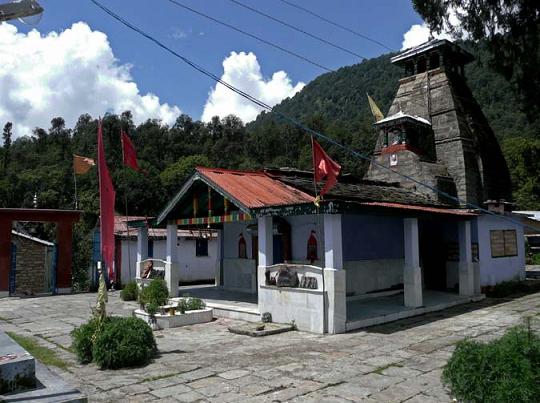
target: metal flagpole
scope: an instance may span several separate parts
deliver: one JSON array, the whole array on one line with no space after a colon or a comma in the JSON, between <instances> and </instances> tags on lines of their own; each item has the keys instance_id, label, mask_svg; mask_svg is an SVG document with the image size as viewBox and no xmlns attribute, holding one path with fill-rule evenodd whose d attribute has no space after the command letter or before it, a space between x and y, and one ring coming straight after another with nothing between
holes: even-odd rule
<instances>
[{"instance_id":1,"label":"metal flagpole","mask_svg":"<svg viewBox=\"0 0 540 403\"><path fill-rule=\"evenodd\" d=\"M77 187L77 183L75 169L73 166L74 185L75 197L75 210L79 209L78 208L78 202Z\"/></svg>"}]
</instances>

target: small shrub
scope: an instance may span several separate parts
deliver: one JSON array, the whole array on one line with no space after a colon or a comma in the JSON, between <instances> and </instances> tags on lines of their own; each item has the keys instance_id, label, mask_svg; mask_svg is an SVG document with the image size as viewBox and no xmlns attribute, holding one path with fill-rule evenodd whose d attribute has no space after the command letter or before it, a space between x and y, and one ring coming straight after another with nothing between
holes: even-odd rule
<instances>
[{"instance_id":1,"label":"small shrub","mask_svg":"<svg viewBox=\"0 0 540 403\"><path fill-rule=\"evenodd\" d=\"M199 298L193 297L192 297L187 300L186 306L187 305L186 309L187 311L204 309L206 305L205 305L204 301Z\"/></svg>"},{"instance_id":2,"label":"small shrub","mask_svg":"<svg viewBox=\"0 0 540 403\"><path fill-rule=\"evenodd\" d=\"M492 286L485 287L483 291L488 297L495 298L504 298L512 295L519 294L524 294L532 292L540 291L540 283L532 283L527 281L513 280L509 281L505 281Z\"/></svg>"},{"instance_id":3,"label":"small shrub","mask_svg":"<svg viewBox=\"0 0 540 403\"><path fill-rule=\"evenodd\" d=\"M114 317L109 319L104 328L99 334L95 342L92 353L94 362L102 369L115 369L125 367L129 367L146 364L153 356L157 350L155 341L152 330L145 321L138 318L118 318Z\"/></svg>"},{"instance_id":4,"label":"small shrub","mask_svg":"<svg viewBox=\"0 0 540 403\"><path fill-rule=\"evenodd\" d=\"M186 299L180 299L178 302L177 306L177 310L182 314L184 314L187 310L187 304Z\"/></svg>"},{"instance_id":5,"label":"small shrub","mask_svg":"<svg viewBox=\"0 0 540 403\"><path fill-rule=\"evenodd\" d=\"M509 330L504 336L499 339L486 344L472 341L463 341L458 343L454 352L443 372L442 378L444 383L450 387L453 395L460 401L473 402L536 402L540 393L540 338L527 328L520 326Z\"/></svg>"},{"instance_id":6,"label":"small shrub","mask_svg":"<svg viewBox=\"0 0 540 403\"><path fill-rule=\"evenodd\" d=\"M146 307L146 311L150 316L154 316L158 311L159 309L159 305L158 305L154 302L150 302Z\"/></svg>"},{"instance_id":7,"label":"small shrub","mask_svg":"<svg viewBox=\"0 0 540 403\"><path fill-rule=\"evenodd\" d=\"M97 325L97 321L93 319L88 322L75 329L71 332L72 338L72 346L74 350L79 361L84 364L87 363L92 362L92 353L93 345L92 338L96 331Z\"/></svg>"},{"instance_id":8,"label":"small shrub","mask_svg":"<svg viewBox=\"0 0 540 403\"><path fill-rule=\"evenodd\" d=\"M139 302L146 306L147 304L154 303L160 306L167 304L169 296L167 285L166 281L162 279L153 279L148 286L144 287L139 294Z\"/></svg>"},{"instance_id":9,"label":"small shrub","mask_svg":"<svg viewBox=\"0 0 540 403\"><path fill-rule=\"evenodd\" d=\"M139 289L136 282L134 281L129 281L122 290L120 294L121 299L124 301L136 301L138 298L139 293Z\"/></svg>"}]
</instances>

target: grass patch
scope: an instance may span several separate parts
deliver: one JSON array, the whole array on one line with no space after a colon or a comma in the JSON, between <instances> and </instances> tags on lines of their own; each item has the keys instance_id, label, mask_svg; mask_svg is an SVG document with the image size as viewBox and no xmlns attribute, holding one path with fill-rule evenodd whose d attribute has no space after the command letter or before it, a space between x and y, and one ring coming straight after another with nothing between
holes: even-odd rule
<instances>
[{"instance_id":1,"label":"grass patch","mask_svg":"<svg viewBox=\"0 0 540 403\"><path fill-rule=\"evenodd\" d=\"M39 345L37 341L33 338L24 336L11 332L6 332L11 338L27 351L36 359L42 363L47 366L54 366L67 371L68 363L58 357L55 351L49 348Z\"/></svg>"},{"instance_id":2,"label":"grass patch","mask_svg":"<svg viewBox=\"0 0 540 403\"><path fill-rule=\"evenodd\" d=\"M160 375L153 376L151 377L145 378L139 383L142 383L154 381L168 378L181 374L183 372L177 372L173 373L171 373Z\"/></svg>"},{"instance_id":3,"label":"grass patch","mask_svg":"<svg viewBox=\"0 0 540 403\"><path fill-rule=\"evenodd\" d=\"M540 291L540 281L529 280L529 281L512 280L502 282L494 286L490 286L484 287L483 292L487 297L496 298L504 298L512 295L533 293Z\"/></svg>"},{"instance_id":4,"label":"grass patch","mask_svg":"<svg viewBox=\"0 0 540 403\"><path fill-rule=\"evenodd\" d=\"M39 337L44 340L67 352L74 353L74 351L72 348L68 348L54 341L53 339L46 336L40 335L36 335L36 337Z\"/></svg>"},{"instance_id":5,"label":"grass patch","mask_svg":"<svg viewBox=\"0 0 540 403\"><path fill-rule=\"evenodd\" d=\"M387 369L391 367L395 367L399 368L403 367L403 365L399 363L390 363L392 364L385 365L377 368L373 371L371 373L382 375L382 372Z\"/></svg>"},{"instance_id":6,"label":"grass patch","mask_svg":"<svg viewBox=\"0 0 540 403\"><path fill-rule=\"evenodd\" d=\"M460 401L471 402L495 402L499 403L528 402L537 402L540 395L540 337L531 331L530 318L526 326L520 326L510 329L499 339L486 343L467 340L459 342L454 352L443 371L442 378L443 382L450 387L453 396Z\"/></svg>"}]
</instances>

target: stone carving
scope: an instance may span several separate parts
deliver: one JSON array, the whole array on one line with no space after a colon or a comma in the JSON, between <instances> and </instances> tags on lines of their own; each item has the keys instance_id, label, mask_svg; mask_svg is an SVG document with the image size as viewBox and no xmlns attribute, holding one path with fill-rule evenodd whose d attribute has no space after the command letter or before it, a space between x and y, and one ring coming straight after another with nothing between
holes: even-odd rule
<instances>
[{"instance_id":1,"label":"stone carving","mask_svg":"<svg viewBox=\"0 0 540 403\"><path fill-rule=\"evenodd\" d=\"M272 316L270 312L265 312L261 315L261 319L263 323L271 323L272 321Z\"/></svg>"},{"instance_id":2,"label":"stone carving","mask_svg":"<svg viewBox=\"0 0 540 403\"><path fill-rule=\"evenodd\" d=\"M279 269L276 280L276 285L279 287L298 287L299 281L296 271L292 270L288 266L284 266Z\"/></svg>"},{"instance_id":3,"label":"stone carving","mask_svg":"<svg viewBox=\"0 0 540 403\"><path fill-rule=\"evenodd\" d=\"M300 283L299 287L302 288L313 289L317 289L318 287L317 278L304 275L301 280Z\"/></svg>"}]
</instances>

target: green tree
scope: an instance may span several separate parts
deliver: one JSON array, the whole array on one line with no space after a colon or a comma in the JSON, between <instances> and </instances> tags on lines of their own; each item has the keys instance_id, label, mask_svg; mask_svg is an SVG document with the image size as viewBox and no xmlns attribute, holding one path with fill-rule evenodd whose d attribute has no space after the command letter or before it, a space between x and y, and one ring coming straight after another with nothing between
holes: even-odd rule
<instances>
[{"instance_id":1,"label":"green tree","mask_svg":"<svg viewBox=\"0 0 540 403\"><path fill-rule=\"evenodd\" d=\"M444 29L448 29L458 37L464 32L468 33L473 40L483 40L490 52L489 64L510 82L522 101L523 109L528 115L531 120L535 119L540 109L540 75L537 70L540 63L540 2L535 0L412 0L415 8L428 24L433 31L440 32ZM458 23L453 23L452 17L457 17Z\"/></svg>"},{"instance_id":2,"label":"green tree","mask_svg":"<svg viewBox=\"0 0 540 403\"><path fill-rule=\"evenodd\" d=\"M190 156L184 157L168 167L160 174L160 178L169 198L171 198L175 193L179 191L182 185L194 172L196 166L209 166L211 161L204 155L192 155Z\"/></svg>"},{"instance_id":3,"label":"green tree","mask_svg":"<svg viewBox=\"0 0 540 403\"><path fill-rule=\"evenodd\" d=\"M3 166L4 172L6 172L8 167L10 156L10 150L12 142L12 126L13 126L12 122L7 122L4 127L3 130L3 145L4 151Z\"/></svg>"}]
</instances>

